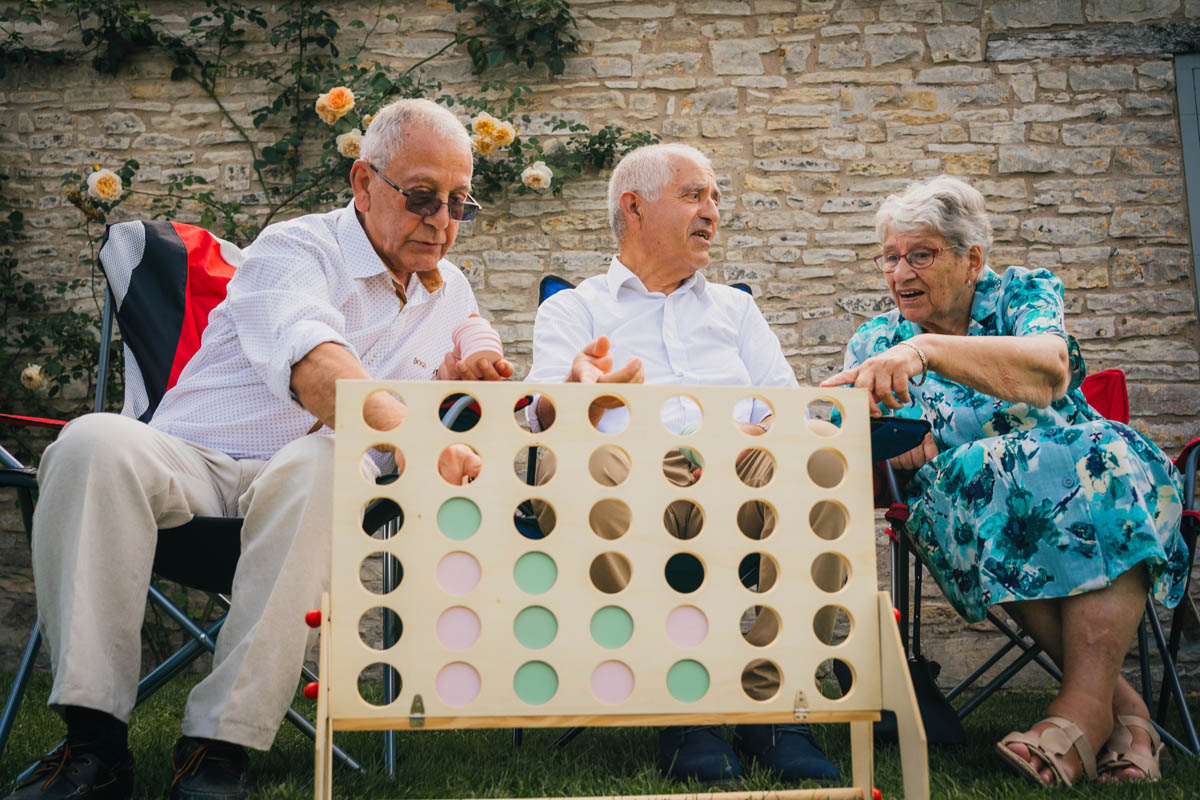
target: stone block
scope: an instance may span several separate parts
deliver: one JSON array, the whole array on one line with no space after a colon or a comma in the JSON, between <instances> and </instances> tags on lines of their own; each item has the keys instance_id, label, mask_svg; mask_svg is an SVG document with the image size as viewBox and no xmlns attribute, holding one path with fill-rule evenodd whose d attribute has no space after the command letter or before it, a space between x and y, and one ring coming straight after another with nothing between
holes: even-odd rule
<instances>
[{"instance_id":1,"label":"stone block","mask_svg":"<svg viewBox=\"0 0 1200 800\"><path fill-rule=\"evenodd\" d=\"M1002 123L972 123L968 125L970 141L975 142L998 143L1019 143L1023 141L1025 127L1024 123L1014 122L1004 122Z\"/></svg>"},{"instance_id":2,"label":"stone block","mask_svg":"<svg viewBox=\"0 0 1200 800\"><path fill-rule=\"evenodd\" d=\"M837 305L855 316L866 317L870 318L889 310L894 306L889 295L885 294L856 294L842 297L836 300Z\"/></svg>"},{"instance_id":3,"label":"stone block","mask_svg":"<svg viewBox=\"0 0 1200 800\"><path fill-rule=\"evenodd\" d=\"M1094 118L1101 118L1120 114L1122 110L1119 103L1114 98L1104 97L1094 102L1086 103L1048 104L1039 104L1029 105L1015 109L1013 115L1013 120L1023 122L1052 122L1089 117Z\"/></svg>"},{"instance_id":4,"label":"stone block","mask_svg":"<svg viewBox=\"0 0 1200 800\"><path fill-rule=\"evenodd\" d=\"M1114 165L1134 174L1153 175L1176 174L1180 172L1181 166L1181 160L1178 152L1142 147L1123 146L1114 148Z\"/></svg>"},{"instance_id":5,"label":"stone block","mask_svg":"<svg viewBox=\"0 0 1200 800\"><path fill-rule=\"evenodd\" d=\"M1070 146L1141 145L1154 145L1173 144L1178 141L1175 122L1130 122L1104 124L1096 123L1085 123L1063 124L1061 132L1063 143Z\"/></svg>"},{"instance_id":6,"label":"stone block","mask_svg":"<svg viewBox=\"0 0 1200 800\"><path fill-rule=\"evenodd\" d=\"M658 89L668 91L676 91L696 88L696 81L694 77L662 77L645 79L641 81L641 87L649 89Z\"/></svg>"},{"instance_id":7,"label":"stone block","mask_svg":"<svg viewBox=\"0 0 1200 800\"><path fill-rule=\"evenodd\" d=\"M598 273L606 270L611 260L612 254L600 251L560 251L551 253L550 262L551 270L574 272Z\"/></svg>"},{"instance_id":8,"label":"stone block","mask_svg":"<svg viewBox=\"0 0 1200 800\"><path fill-rule=\"evenodd\" d=\"M916 79L917 83L936 84L980 84L992 81L995 77L991 70L985 67L974 67L963 65L932 67L920 70L917 74Z\"/></svg>"},{"instance_id":9,"label":"stone block","mask_svg":"<svg viewBox=\"0 0 1200 800\"><path fill-rule=\"evenodd\" d=\"M955 61L968 62L977 62L982 60L982 34L976 26L948 26L927 27L925 35L929 47L931 59L935 62Z\"/></svg>"},{"instance_id":10,"label":"stone block","mask_svg":"<svg viewBox=\"0 0 1200 800\"><path fill-rule=\"evenodd\" d=\"M568 126L576 124L587 124L587 119L584 114L577 112L535 112L515 113L509 119L518 129L523 136L554 134L559 135L567 135L567 128L555 129L560 123L564 123Z\"/></svg>"},{"instance_id":11,"label":"stone block","mask_svg":"<svg viewBox=\"0 0 1200 800\"><path fill-rule=\"evenodd\" d=\"M1001 0L990 7L990 12L993 23L999 28L1033 28L1060 25L1081 25L1084 21L1079 0Z\"/></svg>"},{"instance_id":12,"label":"stone block","mask_svg":"<svg viewBox=\"0 0 1200 800\"><path fill-rule=\"evenodd\" d=\"M1119 317L1118 322L1118 333L1121 338L1140 337L1158 337L1181 336L1187 337L1194 334L1196 323L1195 317L1190 315L1156 316L1131 315ZM1178 380L1177 376L1166 380ZM1162 376L1155 380L1164 380Z\"/></svg>"},{"instance_id":13,"label":"stone block","mask_svg":"<svg viewBox=\"0 0 1200 800\"><path fill-rule=\"evenodd\" d=\"M1135 23L1157 21L1168 18L1179 10L1181 0L1087 0L1085 10L1088 22L1123 23Z\"/></svg>"},{"instance_id":14,"label":"stone block","mask_svg":"<svg viewBox=\"0 0 1200 800\"><path fill-rule=\"evenodd\" d=\"M1102 339L1114 338L1116 327L1115 317L1073 317L1067 321L1068 332L1079 340Z\"/></svg>"},{"instance_id":15,"label":"stone block","mask_svg":"<svg viewBox=\"0 0 1200 800\"><path fill-rule=\"evenodd\" d=\"M1101 181L1086 180L1064 181L1038 181L1033 184L1035 192L1065 192L1069 197L1089 203L1141 203L1160 204L1177 202L1182 196L1183 189L1181 181L1174 178L1146 178L1142 179L1112 179Z\"/></svg>"},{"instance_id":16,"label":"stone block","mask_svg":"<svg viewBox=\"0 0 1200 800\"><path fill-rule=\"evenodd\" d=\"M867 56L856 42L831 42L819 44L818 48L817 63L824 68L859 67L867 66Z\"/></svg>"},{"instance_id":17,"label":"stone block","mask_svg":"<svg viewBox=\"0 0 1200 800\"><path fill-rule=\"evenodd\" d=\"M698 15L744 16L752 14L748 3L735 0L695 0L684 3L684 12L689 14Z\"/></svg>"},{"instance_id":18,"label":"stone block","mask_svg":"<svg viewBox=\"0 0 1200 800\"><path fill-rule=\"evenodd\" d=\"M1091 294L1086 299L1086 305L1089 310L1099 313L1117 313L1122 314L1144 312L1159 314L1179 314L1192 312L1195 304L1195 296L1186 289L1131 290L1117 294ZM1176 359L1157 356L1142 359L1158 361ZM1199 357L1193 349L1192 356L1186 360L1195 360Z\"/></svg>"},{"instance_id":19,"label":"stone block","mask_svg":"<svg viewBox=\"0 0 1200 800\"><path fill-rule=\"evenodd\" d=\"M134 149L181 149L189 146L188 140L166 134L156 133L142 133L134 140L132 145Z\"/></svg>"},{"instance_id":20,"label":"stone block","mask_svg":"<svg viewBox=\"0 0 1200 800\"><path fill-rule=\"evenodd\" d=\"M1174 84L1174 67L1172 62L1160 60L1141 63L1137 68L1139 89L1146 90L1153 90L1167 88Z\"/></svg>"},{"instance_id":21,"label":"stone block","mask_svg":"<svg viewBox=\"0 0 1200 800\"><path fill-rule=\"evenodd\" d=\"M1069 81L1072 89L1077 92L1086 91L1110 91L1131 90L1136 88L1136 82L1132 66L1127 64L1106 64L1097 66L1083 65L1071 65L1068 70Z\"/></svg>"},{"instance_id":22,"label":"stone block","mask_svg":"<svg viewBox=\"0 0 1200 800\"><path fill-rule=\"evenodd\" d=\"M1131 409L1138 409L1153 415L1170 415L1194 417L1200 414L1200 391L1192 385L1154 384L1129 384L1129 397Z\"/></svg>"},{"instance_id":23,"label":"stone block","mask_svg":"<svg viewBox=\"0 0 1200 800\"><path fill-rule=\"evenodd\" d=\"M1192 274L1192 263L1190 253L1184 249L1150 247L1126 249L1113 248L1112 259L1112 282L1114 286L1127 288L1161 284L1185 280Z\"/></svg>"},{"instance_id":24,"label":"stone block","mask_svg":"<svg viewBox=\"0 0 1200 800\"><path fill-rule=\"evenodd\" d=\"M893 0L893 2L881 3L878 7L881 20L894 21L933 23L939 23L943 21L941 4L931 3L926 0Z\"/></svg>"},{"instance_id":25,"label":"stone block","mask_svg":"<svg viewBox=\"0 0 1200 800\"><path fill-rule=\"evenodd\" d=\"M705 25L701 27L701 34L704 38L709 39L740 38L746 36L746 28L745 23L739 21L727 20L722 20Z\"/></svg>"},{"instance_id":26,"label":"stone block","mask_svg":"<svg viewBox=\"0 0 1200 800\"><path fill-rule=\"evenodd\" d=\"M125 134L140 133L145 131L145 124L135 115L123 112L115 112L102 117L101 126L105 133L117 135Z\"/></svg>"},{"instance_id":27,"label":"stone block","mask_svg":"<svg viewBox=\"0 0 1200 800\"><path fill-rule=\"evenodd\" d=\"M738 113L738 89L730 87L707 92L698 92L685 97L681 104L681 112L697 115L730 115Z\"/></svg>"},{"instance_id":28,"label":"stone block","mask_svg":"<svg viewBox=\"0 0 1200 800\"><path fill-rule=\"evenodd\" d=\"M718 75L760 75L764 73L761 54L775 50L775 45L768 38L757 38L753 39L732 39L710 42L709 45L714 73Z\"/></svg>"},{"instance_id":29,"label":"stone block","mask_svg":"<svg viewBox=\"0 0 1200 800\"><path fill-rule=\"evenodd\" d=\"M1058 142L1059 130L1057 126L1045 123L1034 123L1030 124L1029 140L1041 143L1054 143Z\"/></svg>"},{"instance_id":30,"label":"stone block","mask_svg":"<svg viewBox=\"0 0 1200 800\"><path fill-rule=\"evenodd\" d=\"M820 172L838 172L840 168L837 163L825 160L795 156L784 156L780 157L754 160L753 164L757 168L768 172L783 171Z\"/></svg>"},{"instance_id":31,"label":"stone block","mask_svg":"<svg viewBox=\"0 0 1200 800\"><path fill-rule=\"evenodd\" d=\"M630 77L633 73L633 67L631 61L625 58L600 56L602 57L578 57L565 59L565 67L562 77L567 78L587 78L596 77L601 78Z\"/></svg>"},{"instance_id":32,"label":"stone block","mask_svg":"<svg viewBox=\"0 0 1200 800\"><path fill-rule=\"evenodd\" d=\"M1107 148L1069 148L1032 145L1027 146L1009 145L1000 145L999 149L998 170L1000 174L1031 172L1035 173L1064 172L1081 175L1092 175L1106 172L1112 159L1112 151Z\"/></svg>"},{"instance_id":33,"label":"stone block","mask_svg":"<svg viewBox=\"0 0 1200 800\"><path fill-rule=\"evenodd\" d=\"M891 70L837 71L838 72L820 71L807 72L797 77L798 81L805 84L862 85L885 85L889 86L904 85L911 83L913 75L912 70L906 69Z\"/></svg>"},{"instance_id":34,"label":"stone block","mask_svg":"<svg viewBox=\"0 0 1200 800\"><path fill-rule=\"evenodd\" d=\"M620 108L626 108L626 99L623 93L616 91L574 93L552 98L550 102L555 107L560 109L589 110Z\"/></svg>"},{"instance_id":35,"label":"stone block","mask_svg":"<svg viewBox=\"0 0 1200 800\"><path fill-rule=\"evenodd\" d=\"M633 57L633 76L653 76L684 73L694 74L700 63L701 55L697 52L686 53L671 52L651 55L644 55L638 54Z\"/></svg>"},{"instance_id":36,"label":"stone block","mask_svg":"<svg viewBox=\"0 0 1200 800\"><path fill-rule=\"evenodd\" d=\"M798 43L787 47L784 51L782 70L784 74L802 72L806 72L808 68L808 62L812 49L811 44L805 43Z\"/></svg>"},{"instance_id":37,"label":"stone block","mask_svg":"<svg viewBox=\"0 0 1200 800\"><path fill-rule=\"evenodd\" d=\"M1108 236L1108 221L1100 217L1083 218L1075 217L1067 219L1060 217L1038 217L1023 220L1020 225L1020 236L1023 240L1035 243L1074 245L1099 243Z\"/></svg>"},{"instance_id":38,"label":"stone block","mask_svg":"<svg viewBox=\"0 0 1200 800\"><path fill-rule=\"evenodd\" d=\"M851 319L843 317L816 319L801 326L801 344L805 346L822 345L839 345L843 347L848 340L853 336L856 326Z\"/></svg>"},{"instance_id":39,"label":"stone block","mask_svg":"<svg viewBox=\"0 0 1200 800\"><path fill-rule=\"evenodd\" d=\"M654 4L637 4L619 3L612 6L587 10L586 15L594 19L628 19L635 20L664 19L674 17L676 13L676 3Z\"/></svg>"},{"instance_id":40,"label":"stone block","mask_svg":"<svg viewBox=\"0 0 1200 800\"><path fill-rule=\"evenodd\" d=\"M844 263L852 263L858 260L857 254L854 250L837 248L812 248L805 250L802 254L802 262L807 265L816 265L827 264L831 262Z\"/></svg>"},{"instance_id":41,"label":"stone block","mask_svg":"<svg viewBox=\"0 0 1200 800\"><path fill-rule=\"evenodd\" d=\"M982 12L983 0L946 0L942 5L945 20L951 22L974 22L978 20Z\"/></svg>"},{"instance_id":42,"label":"stone block","mask_svg":"<svg viewBox=\"0 0 1200 800\"><path fill-rule=\"evenodd\" d=\"M914 36L906 36L894 34L886 35L869 35L864 38L864 48L869 55L870 65L874 67L902 61L913 61L920 60L924 54L925 46L921 39Z\"/></svg>"},{"instance_id":43,"label":"stone block","mask_svg":"<svg viewBox=\"0 0 1200 800\"><path fill-rule=\"evenodd\" d=\"M1110 235L1116 238L1136 237L1141 238L1168 239L1184 241L1188 235L1187 219L1182 207L1161 206L1120 207L1114 210L1110 224Z\"/></svg>"},{"instance_id":44,"label":"stone block","mask_svg":"<svg viewBox=\"0 0 1200 800\"><path fill-rule=\"evenodd\" d=\"M1175 110L1175 103L1173 98L1164 94L1148 94L1131 92L1125 96L1125 107L1130 114L1136 116L1152 116L1173 114Z\"/></svg>"}]
</instances>

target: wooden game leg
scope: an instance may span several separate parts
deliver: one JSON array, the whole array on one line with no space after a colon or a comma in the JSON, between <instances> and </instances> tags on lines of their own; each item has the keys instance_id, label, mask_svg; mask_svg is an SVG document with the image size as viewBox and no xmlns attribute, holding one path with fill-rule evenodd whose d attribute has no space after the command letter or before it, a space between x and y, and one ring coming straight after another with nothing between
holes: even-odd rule
<instances>
[{"instance_id":1,"label":"wooden game leg","mask_svg":"<svg viewBox=\"0 0 1200 800\"><path fill-rule=\"evenodd\" d=\"M873 721L851 721L850 726L850 732L852 763L852 782L854 787L861 790L864 798L872 798L874 762L873 764Z\"/></svg>"},{"instance_id":2,"label":"wooden game leg","mask_svg":"<svg viewBox=\"0 0 1200 800\"><path fill-rule=\"evenodd\" d=\"M331 637L329 630L329 593L322 593L321 606L322 621L320 631L319 660L318 674L319 684L317 703L315 750L314 796L315 800L332 800L332 776L333 756L332 729L328 706L329 652Z\"/></svg>"},{"instance_id":3,"label":"wooden game leg","mask_svg":"<svg viewBox=\"0 0 1200 800\"><path fill-rule=\"evenodd\" d=\"M905 798L909 800L928 800L930 794L928 768L927 740L911 679L903 646L894 616L892 603L887 593L878 592L883 707L896 713Z\"/></svg>"}]
</instances>

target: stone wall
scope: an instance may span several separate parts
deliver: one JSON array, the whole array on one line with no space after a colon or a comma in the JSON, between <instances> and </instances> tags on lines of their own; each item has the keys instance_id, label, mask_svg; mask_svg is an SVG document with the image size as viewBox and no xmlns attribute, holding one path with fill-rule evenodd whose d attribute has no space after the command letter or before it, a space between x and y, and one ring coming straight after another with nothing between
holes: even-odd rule
<instances>
[{"instance_id":1,"label":"stone wall","mask_svg":"<svg viewBox=\"0 0 1200 800\"><path fill-rule=\"evenodd\" d=\"M721 231L709 278L749 283L803 383L818 381L838 368L845 341L865 318L891 306L882 277L869 259L877 251L871 216L883 197L917 178L948 172L969 178L987 196L995 228L994 268L1015 264L1050 268L1067 286L1068 329L1080 340L1091 370L1120 365L1129 375L1134 424L1172 453L1199 431L1200 355L1172 53L1197 50L1200 0L883 0L653 0L646 2L573 1L585 47L557 80L542 70L517 75L535 87L535 108L512 119L522 132L547 135L557 119L648 129L698 146L712 157L723 189ZM59 175L95 163L111 166L133 155L143 164L137 188L158 192L174 177L196 173L215 183L226 197L256 198L246 155L228 123L192 83L169 81L170 63L143 58L112 80L83 65L12 73L0 82L0 162L8 173L7 198L25 210L35 235L22 255L31 275L53 277L86 273L89 255L79 230L80 215L62 196ZM463 267L523 373L528 368L537 279L550 271L577 280L605 268L612 249L604 212L604 176L566 184L561 196L518 197L492 205L460 240L451 256ZM382 23L373 39L369 57L405 67L443 46L461 21L445 2L396 2L399 23ZM5 494L0 545L1 665L10 669L32 608L27 552L11 497ZM962 656L995 643L984 631L963 628L934 592L928 595L933 634L926 645L955 675L963 672ZM230 79L221 100L243 126L266 93L260 82ZM451 89L475 85L466 57L452 54L428 68ZM73 35L66 24L31 32L34 42L52 42ZM155 13L186 20L184 3L153 3ZM118 210L123 218L145 214L136 197ZM346 1L344 18L367 17L370 9ZM262 43L250 47L249 59L269 52Z\"/></svg>"}]
</instances>

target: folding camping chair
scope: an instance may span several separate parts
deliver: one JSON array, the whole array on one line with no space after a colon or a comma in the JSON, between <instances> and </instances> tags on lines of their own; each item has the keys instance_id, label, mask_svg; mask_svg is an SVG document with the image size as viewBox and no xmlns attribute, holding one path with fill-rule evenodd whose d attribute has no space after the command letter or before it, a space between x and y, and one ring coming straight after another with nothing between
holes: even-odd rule
<instances>
[{"instance_id":1,"label":"folding camping chair","mask_svg":"<svg viewBox=\"0 0 1200 800\"><path fill-rule=\"evenodd\" d=\"M1153 721L1163 739L1185 755L1200 755L1200 743L1178 676L1176 664L1183 628L1183 603L1172 616L1169 636L1163 633L1153 596L1148 594L1142 623L1138 629L1138 649L1143 699L1152 712ZM893 470L885 462L884 467L890 505L885 512L891 546L892 599L899 612L902 643L909 658L923 664L920 641L922 563L912 546L905 524L910 514ZM1008 640L945 695L946 701L953 701L1014 650L1020 650L1020 654L955 711L961 721L1029 663L1035 663L1056 681L1062 681L1061 672L1031 638L989 609L986 619ZM1106 418L1127 423L1129 419L1128 397L1124 373L1118 369L1109 369L1087 376L1080 387L1089 403ZM1197 534L1200 530L1200 516L1195 489L1197 464L1200 459L1200 439L1192 440L1175 461L1184 478L1184 514L1182 532L1189 551L1189 566L1194 559ZM1163 676L1158 701L1153 700L1149 637L1151 633L1161 658ZM1172 704L1179 715L1186 743L1163 729ZM910 563L914 585L909 589Z\"/></svg>"},{"instance_id":2,"label":"folding camping chair","mask_svg":"<svg viewBox=\"0 0 1200 800\"><path fill-rule=\"evenodd\" d=\"M198 227L155 220L110 225L99 256L108 284L100 331L100 354L93 410L100 413L106 406L107 375L111 353L112 323L115 315L122 335L125 359L125 390L122 414L147 421L198 347L211 310L224 298L226 284L242 261L241 250ZM157 576L209 593L227 610L234 571L240 552L240 518L197 517L183 526L159 531L153 569ZM191 640L140 680L136 702L140 702L206 652L212 652L225 615L202 629L157 588L150 585L148 599L184 630ZM0 750L2 754L42 641L40 627L35 624L0 719ZM0 447L0 485L16 487L28 537L37 487L36 474ZM66 422L0 414L0 422L60 429ZM294 709L289 709L285 718L311 738L316 735L312 724ZM389 509L377 508L364 525L383 525ZM335 748L338 760L355 769L362 768L340 749ZM306 681L317 680L307 668L301 668Z\"/></svg>"}]
</instances>

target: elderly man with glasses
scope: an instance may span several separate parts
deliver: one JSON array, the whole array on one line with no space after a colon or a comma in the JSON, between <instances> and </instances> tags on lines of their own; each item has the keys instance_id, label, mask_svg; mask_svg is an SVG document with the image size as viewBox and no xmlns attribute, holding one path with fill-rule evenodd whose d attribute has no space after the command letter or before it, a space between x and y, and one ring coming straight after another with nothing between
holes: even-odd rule
<instances>
[{"instance_id":1,"label":"elderly man with glasses","mask_svg":"<svg viewBox=\"0 0 1200 800\"><path fill-rule=\"evenodd\" d=\"M444 257L456 239L460 221L473 219L481 207L469 197L474 162L466 129L448 110L426 100L400 100L377 113L349 175L354 198L346 207L270 225L251 246L205 330L202 344L147 424L114 414L92 414L71 423L44 455L33 531L34 569L41 618L51 650L54 683L49 702L67 721L66 740L8 800L39 798L124 798L132 795L133 760L127 748L127 725L138 681L142 613L158 529L179 526L195 516L243 516L242 551L233 583L232 606L217 644L212 671L190 694L175 753L170 797L191 800L246 796L247 748L268 750L291 699L310 640L302 612L318 603L328 578L335 383L339 378L440 379L508 377L513 367L502 358L469 366L453 353L452 332L478 309L467 279ZM363 410L368 424L386 431L404 420L405 407L389 394L378 393ZM447 460L444 477L455 483L479 472L478 460L464 448L460 458Z\"/></svg>"}]
</instances>

